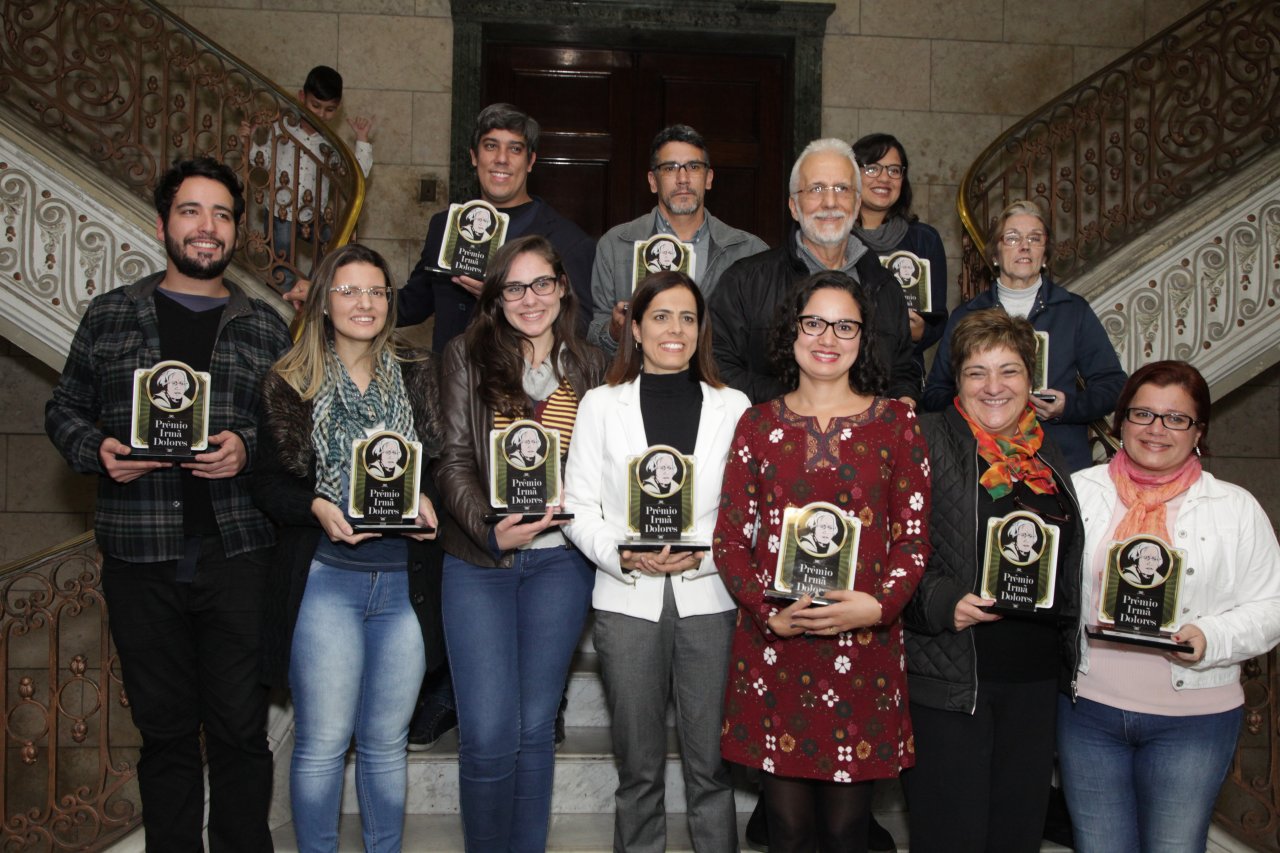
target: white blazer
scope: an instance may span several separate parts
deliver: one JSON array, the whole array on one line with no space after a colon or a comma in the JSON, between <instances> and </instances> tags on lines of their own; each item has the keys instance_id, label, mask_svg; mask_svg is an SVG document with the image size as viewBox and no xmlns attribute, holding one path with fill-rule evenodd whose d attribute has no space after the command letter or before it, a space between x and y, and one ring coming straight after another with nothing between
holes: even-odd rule
<instances>
[{"instance_id":1,"label":"white blazer","mask_svg":"<svg viewBox=\"0 0 1280 853\"><path fill-rule=\"evenodd\" d=\"M622 572L617 543L626 537L626 459L641 454L648 446L640 405L638 380L618 386L600 386L588 392L579 404L566 470L565 505L575 518L561 529L598 569L593 595L593 607L657 622L661 615L665 578ZM739 418L750 405L746 395L729 388L715 389L701 382L703 400L695 447L694 509L696 535L712 541L725 466ZM725 612L737 607L716 570L709 548L700 565L671 579L675 600L680 617Z\"/></svg>"}]
</instances>

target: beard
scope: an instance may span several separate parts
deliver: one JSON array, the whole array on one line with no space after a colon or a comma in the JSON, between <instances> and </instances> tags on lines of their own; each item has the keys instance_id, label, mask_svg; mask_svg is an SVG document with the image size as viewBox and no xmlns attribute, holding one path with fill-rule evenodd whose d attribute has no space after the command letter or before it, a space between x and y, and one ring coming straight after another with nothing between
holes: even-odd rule
<instances>
[{"instance_id":1,"label":"beard","mask_svg":"<svg viewBox=\"0 0 1280 853\"><path fill-rule=\"evenodd\" d=\"M695 193L688 195L677 195L673 192L663 199L664 206L674 215L690 215L696 213L702 205L702 199Z\"/></svg>"},{"instance_id":2,"label":"beard","mask_svg":"<svg viewBox=\"0 0 1280 853\"><path fill-rule=\"evenodd\" d=\"M168 257L179 273L192 279L208 281L220 278L233 259L234 242L230 248L223 246L223 255L217 259L204 260L199 257L192 258L184 254L184 247L173 236L166 234L165 246Z\"/></svg>"},{"instance_id":3,"label":"beard","mask_svg":"<svg viewBox=\"0 0 1280 853\"><path fill-rule=\"evenodd\" d=\"M850 235L853 223L853 217L845 213L841 213L842 219L839 223L838 229L832 229L828 224L834 221L834 217L827 213L818 213L810 215L800 214L800 227L804 238L815 245L828 246L838 246L844 243Z\"/></svg>"}]
</instances>

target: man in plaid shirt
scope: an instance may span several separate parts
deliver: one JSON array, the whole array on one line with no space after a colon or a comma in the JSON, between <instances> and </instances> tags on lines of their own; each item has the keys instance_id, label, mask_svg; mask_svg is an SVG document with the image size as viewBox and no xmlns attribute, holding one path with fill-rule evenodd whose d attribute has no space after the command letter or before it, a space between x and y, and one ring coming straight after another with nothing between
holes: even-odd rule
<instances>
[{"instance_id":1,"label":"man in plaid shirt","mask_svg":"<svg viewBox=\"0 0 1280 853\"><path fill-rule=\"evenodd\" d=\"M166 270L100 295L90 303L72 343L63 374L46 409L46 432L75 471L100 475L95 521L96 538L103 553L102 587L134 721L144 739L138 768L147 850L201 850L204 792L199 734L203 728L210 780L209 832L211 851L271 851L267 821L273 764L265 737L266 694L258 672L261 601L274 533L267 519L254 508L246 487L256 447L260 379L291 342L285 324L270 306L248 297L222 276L234 253L244 201L239 179L223 164L206 158L176 163L161 178L155 190L157 236L167 246ZM184 463L129 460L134 371L175 359L209 375L209 450Z\"/></svg>"}]
</instances>

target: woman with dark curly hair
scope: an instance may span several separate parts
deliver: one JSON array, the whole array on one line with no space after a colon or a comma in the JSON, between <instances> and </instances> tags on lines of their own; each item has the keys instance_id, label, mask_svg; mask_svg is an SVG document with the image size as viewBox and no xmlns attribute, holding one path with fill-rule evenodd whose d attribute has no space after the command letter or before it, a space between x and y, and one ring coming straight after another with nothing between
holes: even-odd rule
<instances>
[{"instance_id":1,"label":"woman with dark curly hair","mask_svg":"<svg viewBox=\"0 0 1280 853\"><path fill-rule=\"evenodd\" d=\"M568 453L580 399L602 380L604 354L575 336L576 299L557 251L545 237L527 236L505 245L492 259L471 326L445 348L441 382L444 419L444 444L436 474L448 513L442 520L444 625L458 710L460 795L466 847L469 852L543 848L547 834L554 763L554 723L568 668L588 611L595 570L564 538L551 506L538 520L524 524L519 513L492 524L489 491L490 431L529 418L560 432L560 454Z\"/></svg>"},{"instance_id":2,"label":"woman with dark curly hair","mask_svg":"<svg viewBox=\"0 0 1280 853\"><path fill-rule=\"evenodd\" d=\"M911 726L907 713L900 612L912 595L928 556L929 483L926 450L914 413L906 404L880 397L886 377L876 355L870 302L862 286L843 273L823 272L800 281L786 302L773 336L773 358L790 392L748 410L739 422L726 471L713 548L714 559L739 607L726 696L722 753L726 759L762 770L771 851L865 851L873 779L895 777L914 762ZM841 512L840 524L855 540L853 589L829 591L818 601L807 594L789 605L769 594L785 536L796 534L782 522L788 508L804 508L821 501Z\"/></svg>"}]
</instances>

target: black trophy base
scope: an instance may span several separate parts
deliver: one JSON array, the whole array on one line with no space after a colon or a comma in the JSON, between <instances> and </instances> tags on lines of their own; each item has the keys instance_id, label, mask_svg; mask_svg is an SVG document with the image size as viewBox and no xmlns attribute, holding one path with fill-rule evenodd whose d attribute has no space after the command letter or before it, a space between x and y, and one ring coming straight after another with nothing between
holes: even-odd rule
<instances>
[{"instance_id":1,"label":"black trophy base","mask_svg":"<svg viewBox=\"0 0 1280 853\"><path fill-rule=\"evenodd\" d=\"M643 553L652 552L660 552L665 548L669 547L671 553L689 553L710 551L711 547L710 543L678 539L664 540L653 538L639 538L628 540L619 540L617 546L618 552L627 551Z\"/></svg>"},{"instance_id":2,"label":"black trophy base","mask_svg":"<svg viewBox=\"0 0 1280 853\"><path fill-rule=\"evenodd\" d=\"M511 516L520 516L519 524L533 523L542 519L546 515L545 510L540 512L536 511L499 511L486 515L484 519L486 523L496 524ZM570 520L574 518L573 513L565 512L554 512L551 517L553 521Z\"/></svg>"},{"instance_id":3,"label":"black trophy base","mask_svg":"<svg viewBox=\"0 0 1280 853\"><path fill-rule=\"evenodd\" d=\"M1086 634L1090 638L1169 651L1185 652L1189 653L1195 651L1190 643L1181 643L1173 640L1171 635L1165 633L1155 634L1138 633L1131 631L1126 631L1102 625L1094 625L1086 627Z\"/></svg>"},{"instance_id":4,"label":"black trophy base","mask_svg":"<svg viewBox=\"0 0 1280 853\"><path fill-rule=\"evenodd\" d=\"M375 532L380 533L433 533L436 528L420 526L409 521L397 520L382 522L364 520L351 522L352 532L359 533Z\"/></svg>"},{"instance_id":5,"label":"black trophy base","mask_svg":"<svg viewBox=\"0 0 1280 853\"><path fill-rule=\"evenodd\" d=\"M826 606L835 602L824 598L822 593L815 593L787 592L771 588L764 591L764 596L771 598L775 598L790 601L798 601L807 594L812 596L811 604L814 606Z\"/></svg>"},{"instance_id":6,"label":"black trophy base","mask_svg":"<svg viewBox=\"0 0 1280 853\"><path fill-rule=\"evenodd\" d=\"M155 461L179 463L184 462L191 462L196 460L197 455L213 452L216 448L201 450L184 449L171 452L156 451L148 449L135 448L128 454L115 454L117 459L123 461Z\"/></svg>"}]
</instances>

